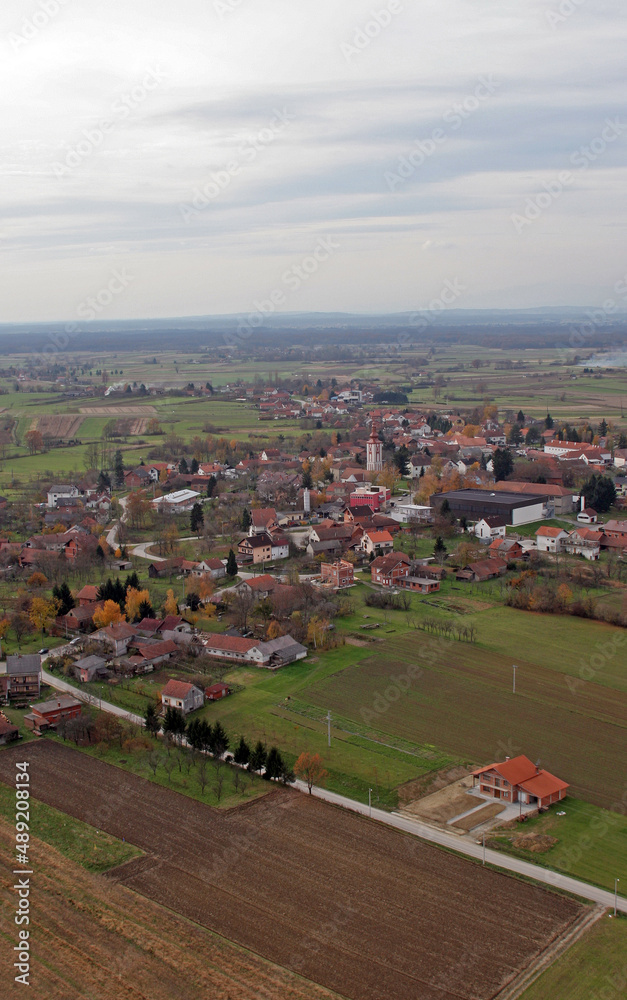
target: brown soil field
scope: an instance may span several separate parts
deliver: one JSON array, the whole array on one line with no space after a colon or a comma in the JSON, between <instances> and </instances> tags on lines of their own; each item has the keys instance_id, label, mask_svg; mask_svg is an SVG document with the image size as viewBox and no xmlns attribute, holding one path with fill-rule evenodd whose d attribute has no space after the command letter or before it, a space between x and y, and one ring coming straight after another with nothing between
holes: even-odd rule
<instances>
[{"instance_id":1,"label":"brown soil field","mask_svg":"<svg viewBox=\"0 0 627 1000\"><path fill-rule=\"evenodd\" d=\"M492 803L452 824L456 828L466 831L469 831L498 815L504 810L504 806L497 803Z\"/></svg>"},{"instance_id":2,"label":"brown soil field","mask_svg":"<svg viewBox=\"0 0 627 1000\"><path fill-rule=\"evenodd\" d=\"M354 1000L489 1000L560 937L586 910L577 902L482 867L363 817L291 790L278 790L251 804L225 814L62 745L44 741L0 752L0 779L12 782L15 760L29 760L33 796L142 849L148 856L114 869L110 877L187 918L289 970ZM507 948L503 948L503 926L507 925ZM240 998L236 991L221 995Z\"/></svg>"},{"instance_id":3,"label":"brown soil field","mask_svg":"<svg viewBox=\"0 0 627 1000\"><path fill-rule=\"evenodd\" d=\"M39 416L32 419L30 430L39 430L42 435L60 439L63 438L67 439L74 438L77 434L85 418L84 416L75 414L51 414Z\"/></svg>"},{"instance_id":4,"label":"brown soil field","mask_svg":"<svg viewBox=\"0 0 627 1000\"><path fill-rule=\"evenodd\" d=\"M79 407L82 414L94 416L124 416L151 417L156 415L157 411L155 407L151 405L113 405L109 406L89 406Z\"/></svg>"},{"instance_id":5,"label":"brown soil field","mask_svg":"<svg viewBox=\"0 0 627 1000\"><path fill-rule=\"evenodd\" d=\"M336 995L226 941L174 913L101 876L90 874L36 838L30 842L33 865L31 908L31 988L15 983L11 972L17 932L13 919L16 902L13 884L15 880L9 860L14 849L14 833L7 822L0 819L0 953L3 968L2 997L12 1000L29 995L36 1000L185 1000L204 998L251 1000L332 1000Z\"/></svg>"}]
</instances>

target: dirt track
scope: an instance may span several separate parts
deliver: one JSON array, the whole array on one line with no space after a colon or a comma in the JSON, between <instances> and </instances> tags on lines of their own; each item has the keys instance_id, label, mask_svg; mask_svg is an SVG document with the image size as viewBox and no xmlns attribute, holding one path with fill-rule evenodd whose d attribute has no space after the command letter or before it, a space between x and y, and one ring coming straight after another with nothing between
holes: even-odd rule
<instances>
[{"instance_id":1,"label":"dirt track","mask_svg":"<svg viewBox=\"0 0 627 1000\"><path fill-rule=\"evenodd\" d=\"M579 904L479 867L360 817L291 791L279 791L227 815L58 744L42 742L0 753L0 778L11 780L14 759L31 759L32 793L42 800L142 848L150 855L112 872L114 879L280 964L354 1000L488 1000L581 914Z\"/></svg>"}]
</instances>

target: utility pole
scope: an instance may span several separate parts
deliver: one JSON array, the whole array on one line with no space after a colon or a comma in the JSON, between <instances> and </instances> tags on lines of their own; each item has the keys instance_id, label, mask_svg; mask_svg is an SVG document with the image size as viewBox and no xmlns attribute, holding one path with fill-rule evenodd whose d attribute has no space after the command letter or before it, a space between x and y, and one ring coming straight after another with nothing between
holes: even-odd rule
<instances>
[{"instance_id":1,"label":"utility pole","mask_svg":"<svg viewBox=\"0 0 627 1000\"><path fill-rule=\"evenodd\" d=\"M371 798L372 790L373 789L369 788L369 817L370 819L372 814L371 805Z\"/></svg>"},{"instance_id":2,"label":"utility pole","mask_svg":"<svg viewBox=\"0 0 627 1000\"><path fill-rule=\"evenodd\" d=\"M327 714L328 732L328 746L330 749L331 745L331 716L330 709Z\"/></svg>"},{"instance_id":3,"label":"utility pole","mask_svg":"<svg viewBox=\"0 0 627 1000\"><path fill-rule=\"evenodd\" d=\"M485 865L485 831L482 836L483 853L483 857L482 864Z\"/></svg>"},{"instance_id":4,"label":"utility pole","mask_svg":"<svg viewBox=\"0 0 627 1000\"><path fill-rule=\"evenodd\" d=\"M517 693L516 692L516 674L517 666L513 664L513 694Z\"/></svg>"},{"instance_id":5,"label":"utility pole","mask_svg":"<svg viewBox=\"0 0 627 1000\"><path fill-rule=\"evenodd\" d=\"M617 886L620 880L619 878L615 878L615 882L614 905L614 917L616 917L617 913Z\"/></svg>"}]
</instances>

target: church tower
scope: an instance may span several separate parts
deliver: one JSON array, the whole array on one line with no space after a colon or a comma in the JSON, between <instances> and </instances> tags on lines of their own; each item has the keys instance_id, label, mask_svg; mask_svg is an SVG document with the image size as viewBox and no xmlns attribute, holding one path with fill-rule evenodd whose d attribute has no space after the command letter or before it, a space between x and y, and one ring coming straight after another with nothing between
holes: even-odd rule
<instances>
[{"instance_id":1,"label":"church tower","mask_svg":"<svg viewBox=\"0 0 627 1000\"><path fill-rule=\"evenodd\" d=\"M374 418L373 417L371 435L367 442L367 471L372 472L381 472L383 469L383 446L378 434Z\"/></svg>"}]
</instances>

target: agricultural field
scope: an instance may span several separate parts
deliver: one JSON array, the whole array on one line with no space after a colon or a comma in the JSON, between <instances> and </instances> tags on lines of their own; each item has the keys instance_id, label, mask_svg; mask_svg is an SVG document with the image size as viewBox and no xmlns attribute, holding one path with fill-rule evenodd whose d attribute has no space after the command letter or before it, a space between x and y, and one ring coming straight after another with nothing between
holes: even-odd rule
<instances>
[{"instance_id":1,"label":"agricultural field","mask_svg":"<svg viewBox=\"0 0 627 1000\"><path fill-rule=\"evenodd\" d=\"M92 873L60 849L49 828L42 829L36 819L35 834L30 841L36 872L36 889L31 898L31 994L39 1000L121 1000L187 1000L191 997L235 997L239 1000L257 1000L261 995L268 1000L336 1000L336 995L229 942L197 924L103 876ZM6 969L13 963L7 957L16 939L13 918L15 898L10 860L15 832L6 820L0 817L0 928L1 952ZM68 830L80 830L93 844L113 839L65 815L60 820ZM24 987L6 973L3 982L3 997L14 1000L24 995Z\"/></svg>"},{"instance_id":2,"label":"agricultural field","mask_svg":"<svg viewBox=\"0 0 627 1000\"><path fill-rule=\"evenodd\" d=\"M615 920L606 918L600 921L580 940L567 951L522 994L520 1000L546 1000L550 998L566 998L574 1000L619 1000L627 991L627 921L623 916Z\"/></svg>"},{"instance_id":3,"label":"agricultural field","mask_svg":"<svg viewBox=\"0 0 627 1000\"><path fill-rule=\"evenodd\" d=\"M46 740L28 748L32 796L145 851L147 856L132 860L109 873L117 891L123 884L153 902L167 897L170 910L271 961L351 1000L416 1000L489 1000L587 914L588 908L570 899L499 874L301 793L282 790L226 815L189 800L183 801L174 793ZM15 759L25 755L21 749L0 753L0 777L10 782ZM501 948L503 922L508 924L508 949Z\"/></svg>"}]
</instances>

